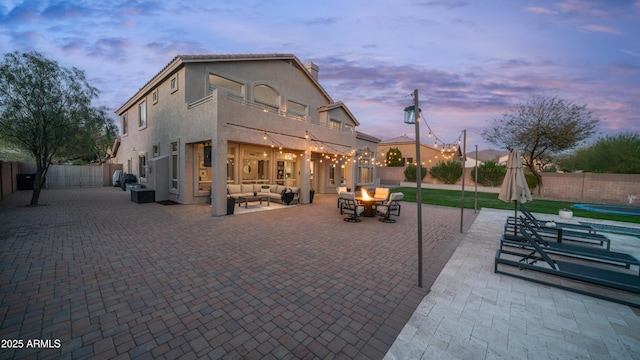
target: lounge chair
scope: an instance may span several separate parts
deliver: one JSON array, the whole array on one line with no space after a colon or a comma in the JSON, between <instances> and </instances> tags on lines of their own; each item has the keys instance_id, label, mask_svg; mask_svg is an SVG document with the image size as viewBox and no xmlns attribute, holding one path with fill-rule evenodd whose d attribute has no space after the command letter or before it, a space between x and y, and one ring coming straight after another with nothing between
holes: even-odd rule
<instances>
[{"instance_id":1,"label":"lounge chair","mask_svg":"<svg viewBox=\"0 0 640 360\"><path fill-rule=\"evenodd\" d=\"M502 235L500 249L507 251L503 246L507 246L536 251L521 232L526 232L541 248L548 253L598 262L615 265L622 266L629 269L632 265L640 267L640 260L633 255L592 247L553 242L547 241L533 228L523 220L523 224L520 229L520 235L513 235L509 233Z\"/></svg>"},{"instance_id":2,"label":"lounge chair","mask_svg":"<svg viewBox=\"0 0 640 360\"><path fill-rule=\"evenodd\" d=\"M395 193L392 193L387 201L384 205L380 205L376 207L376 212L382 216L378 220L382 222L394 223L397 221L389 217L392 215L399 216L400 212L401 206L399 202L403 199L403 193L399 192Z\"/></svg>"},{"instance_id":3,"label":"lounge chair","mask_svg":"<svg viewBox=\"0 0 640 360\"><path fill-rule=\"evenodd\" d=\"M364 210L364 206L358 205L355 200L355 193L351 192L341 192L339 196L341 200L340 207L340 214L349 214L350 216L344 219L344 221L353 222L359 222L362 220L358 219Z\"/></svg>"},{"instance_id":4,"label":"lounge chair","mask_svg":"<svg viewBox=\"0 0 640 360\"><path fill-rule=\"evenodd\" d=\"M640 306L640 279L640 275L629 270L622 269L598 262L572 258L549 253L534 238L528 228L526 232L522 230L521 234L533 251L531 252L519 253L502 249L496 251L494 266L494 272L503 274L547 285L636 307Z\"/></svg>"},{"instance_id":5,"label":"lounge chair","mask_svg":"<svg viewBox=\"0 0 640 360\"><path fill-rule=\"evenodd\" d=\"M595 233L595 229L588 227L583 229L579 228L580 224L575 224L559 222L555 223L555 227L547 227L545 222L540 221L525 209L520 207L524 217L521 217L519 222L524 221L529 224L532 228L536 229L541 236L553 238L560 242L565 240L590 244L596 244L604 247L610 251L610 239L603 234ZM516 222L514 217L508 217L504 229L505 234L509 233L514 234L517 232L516 226L523 225Z\"/></svg>"},{"instance_id":6,"label":"lounge chair","mask_svg":"<svg viewBox=\"0 0 640 360\"><path fill-rule=\"evenodd\" d=\"M596 233L598 230L588 225L571 223L565 222L560 222L545 220L540 220L535 217L522 203L519 207L522 214L527 218L538 223L538 226L545 226L549 222L551 222L562 227L564 229L571 229L585 231L589 233Z\"/></svg>"}]
</instances>

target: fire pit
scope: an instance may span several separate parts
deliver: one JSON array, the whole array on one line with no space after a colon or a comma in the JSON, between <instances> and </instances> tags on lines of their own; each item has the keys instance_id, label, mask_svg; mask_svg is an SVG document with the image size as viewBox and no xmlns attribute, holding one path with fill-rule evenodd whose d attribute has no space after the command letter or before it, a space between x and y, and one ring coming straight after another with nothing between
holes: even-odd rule
<instances>
[{"instance_id":1,"label":"fire pit","mask_svg":"<svg viewBox=\"0 0 640 360\"><path fill-rule=\"evenodd\" d=\"M355 200L359 202L358 203L364 207L364 210L361 216L366 217L374 217L376 212L374 206L376 202L376 200L372 197L368 195L367 191L363 188L361 192L361 196L355 198Z\"/></svg>"}]
</instances>

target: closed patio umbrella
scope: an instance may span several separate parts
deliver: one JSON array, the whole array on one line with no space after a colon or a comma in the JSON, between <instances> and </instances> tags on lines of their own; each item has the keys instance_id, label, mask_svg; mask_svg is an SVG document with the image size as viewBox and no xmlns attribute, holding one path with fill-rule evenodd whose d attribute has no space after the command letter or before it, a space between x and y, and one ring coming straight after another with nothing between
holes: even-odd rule
<instances>
[{"instance_id":1,"label":"closed patio umbrella","mask_svg":"<svg viewBox=\"0 0 640 360\"><path fill-rule=\"evenodd\" d=\"M498 198L503 201L508 202L514 201L515 206L514 213L515 220L514 235L517 235L517 229L518 215L517 217L518 201L524 203L532 200L532 196L527 184L522 167L522 162L520 153L517 149L513 149L510 153L507 162L507 171L500 190Z\"/></svg>"}]
</instances>

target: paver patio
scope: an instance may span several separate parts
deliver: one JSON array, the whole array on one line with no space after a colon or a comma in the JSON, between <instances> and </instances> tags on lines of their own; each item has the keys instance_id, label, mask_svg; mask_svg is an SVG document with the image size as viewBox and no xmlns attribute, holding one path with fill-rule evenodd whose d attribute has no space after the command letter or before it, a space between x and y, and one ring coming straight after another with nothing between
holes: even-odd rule
<instances>
[{"instance_id":1,"label":"paver patio","mask_svg":"<svg viewBox=\"0 0 640 360\"><path fill-rule=\"evenodd\" d=\"M184 205L136 204L119 188L44 189L38 208L25 207L32 192L21 191L0 202L0 339L61 340L58 349L0 349L0 358L195 358L259 359L328 358L382 359L461 240L460 209L425 206L423 212L424 264L424 288L417 288L416 204L404 203L397 224L386 224L369 217L356 224L344 222L336 207L335 195L316 195L312 205L299 205L280 210L211 217L207 205ZM465 211L465 229L475 218L474 211Z\"/></svg>"}]
</instances>

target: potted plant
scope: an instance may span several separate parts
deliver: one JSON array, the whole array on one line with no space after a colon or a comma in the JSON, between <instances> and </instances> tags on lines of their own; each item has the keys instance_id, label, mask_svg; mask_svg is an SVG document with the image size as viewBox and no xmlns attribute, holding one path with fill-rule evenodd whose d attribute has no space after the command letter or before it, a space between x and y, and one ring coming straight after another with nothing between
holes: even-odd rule
<instances>
[{"instance_id":1,"label":"potted plant","mask_svg":"<svg viewBox=\"0 0 640 360\"><path fill-rule=\"evenodd\" d=\"M313 203L313 199L315 192L315 191L312 187L310 190L310 203Z\"/></svg>"},{"instance_id":2,"label":"potted plant","mask_svg":"<svg viewBox=\"0 0 640 360\"><path fill-rule=\"evenodd\" d=\"M568 219L572 218L573 214L574 213L570 210L565 208L561 208L559 211L559 217L562 219Z\"/></svg>"}]
</instances>

